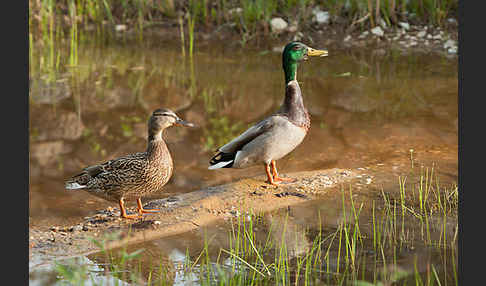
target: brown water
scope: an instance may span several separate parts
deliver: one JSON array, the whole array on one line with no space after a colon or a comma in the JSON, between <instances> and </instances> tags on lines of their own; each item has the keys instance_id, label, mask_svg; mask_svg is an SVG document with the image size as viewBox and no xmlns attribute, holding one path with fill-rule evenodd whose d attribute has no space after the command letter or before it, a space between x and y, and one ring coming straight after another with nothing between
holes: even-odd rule
<instances>
[{"instance_id":1,"label":"brown water","mask_svg":"<svg viewBox=\"0 0 486 286\"><path fill-rule=\"evenodd\" d=\"M194 57L193 78L188 58L183 60L178 42L163 44L153 39L143 44L119 43L101 47L88 45L79 50L79 66L75 68L61 68L54 81L49 83L49 74L31 66L30 113L30 215L32 224L46 219L63 221L69 219L75 220L111 204L82 192L66 192L63 187L64 180L86 166L132 152L144 151L146 144L146 121L151 111L159 107L167 107L174 110L183 118L199 125L198 129L172 128L165 133L175 164L175 173L169 183L153 197L165 197L175 193L186 192L263 173L261 166L243 170L207 171L209 159L215 149L254 122L277 109L283 100L284 87L280 53L254 48L236 49L214 44L197 48ZM312 129L302 144L291 154L278 162L281 172L286 172L335 167L346 168L366 165L373 161L379 162L412 148L437 151L453 157L457 151L457 60L426 54L401 55L395 51L383 57L373 56L373 50L354 51L330 51L330 57L313 59L300 65L298 75L306 105L312 117Z\"/></svg>"},{"instance_id":2,"label":"brown water","mask_svg":"<svg viewBox=\"0 0 486 286\"><path fill-rule=\"evenodd\" d=\"M147 199L161 198L264 173L263 167L258 166L243 170L208 170L208 161L215 149L256 121L276 110L283 100L284 78L281 66L281 54L262 47L237 48L214 44L197 47L192 67L188 56L182 59L179 42L163 43L155 39L146 39L143 45L120 41L107 46L86 45L79 49L79 64L76 68L62 66L54 73L33 64L30 77L30 186L29 208L31 226L72 224L102 208L114 205L84 192L69 192L64 189L64 181L85 166L101 162L126 154L146 150L146 121L153 110L160 107L171 108L181 117L200 126L193 129L173 127L164 134L175 164L174 175L164 188ZM398 188L397 176L410 165L410 149L414 150L414 161L427 166L434 165L443 183L457 182L458 94L457 60L430 54L419 53L403 55L398 51L388 51L385 56L377 56L372 49L329 51L330 57L313 59L300 65L297 76L302 89L305 103L311 115L312 124L309 134L297 149L278 163L280 173L331 168L373 168L386 190ZM185 254L186 247L191 246L190 251L200 250L201 233L208 229L224 237L227 229L220 225L201 229L199 234L192 233L147 243L144 247L161 256ZM315 225L315 209L326 210L329 228L335 226L339 218L339 201L328 201L294 209L301 225ZM326 48L313 43L313 48Z\"/></svg>"}]
</instances>

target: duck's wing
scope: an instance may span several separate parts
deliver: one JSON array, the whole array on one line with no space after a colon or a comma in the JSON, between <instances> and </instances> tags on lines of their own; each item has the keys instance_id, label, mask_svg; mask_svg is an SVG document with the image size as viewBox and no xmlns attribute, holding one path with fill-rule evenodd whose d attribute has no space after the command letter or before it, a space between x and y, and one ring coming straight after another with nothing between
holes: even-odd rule
<instances>
[{"instance_id":1,"label":"duck's wing","mask_svg":"<svg viewBox=\"0 0 486 286\"><path fill-rule=\"evenodd\" d=\"M81 189L86 187L91 180L101 176L105 176L108 174L122 172L125 170L136 169L142 168L144 166L138 166L145 162L145 153L143 152L136 153L127 155L114 159L105 162L101 164L85 167L80 173L75 175L66 181L65 187L68 189Z\"/></svg>"},{"instance_id":2,"label":"duck's wing","mask_svg":"<svg viewBox=\"0 0 486 286\"><path fill-rule=\"evenodd\" d=\"M248 129L240 135L218 149L218 151L226 153L233 153L241 149L246 144L267 131L271 129L274 124L273 120L269 117L257 123Z\"/></svg>"}]
</instances>

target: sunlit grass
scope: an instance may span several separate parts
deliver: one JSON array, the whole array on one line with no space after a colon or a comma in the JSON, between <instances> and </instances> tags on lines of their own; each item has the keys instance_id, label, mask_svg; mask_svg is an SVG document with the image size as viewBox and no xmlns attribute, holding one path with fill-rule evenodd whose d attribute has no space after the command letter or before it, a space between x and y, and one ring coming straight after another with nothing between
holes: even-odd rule
<instances>
[{"instance_id":1,"label":"sunlit grass","mask_svg":"<svg viewBox=\"0 0 486 286\"><path fill-rule=\"evenodd\" d=\"M277 211L270 215L262 213L239 212L229 221L227 231L228 243L216 252L213 238L205 235L202 248L194 255L186 254L183 267L180 271L201 285L313 285L322 283L336 285L458 285L457 272L457 188L440 186L434 173L423 167L417 182L412 183L409 178L400 176L398 180L399 196L395 197L382 191L380 199L357 203L351 186L341 189L341 219L335 224L325 226L319 211L315 214L319 224L313 226L297 226L285 211ZM128 253L125 248L116 251L105 251L103 241L93 240L100 248L100 254L106 256L109 262L106 267L111 275L118 273L117 278L128 281L148 281L147 285L165 285L172 284L173 268L158 261L152 261L148 271L140 269L149 267L137 261L143 250ZM86 266L70 269L81 273L66 274L66 268L58 268L59 274L66 279L87 279ZM433 253L441 258L431 261L421 261L423 251ZM306 242L303 251L295 251L302 242ZM405 257L409 257L407 265L402 261ZM423 198L420 203L419 196L420 192ZM372 214L364 216L365 211ZM127 261L134 262L128 266Z\"/></svg>"}]
</instances>

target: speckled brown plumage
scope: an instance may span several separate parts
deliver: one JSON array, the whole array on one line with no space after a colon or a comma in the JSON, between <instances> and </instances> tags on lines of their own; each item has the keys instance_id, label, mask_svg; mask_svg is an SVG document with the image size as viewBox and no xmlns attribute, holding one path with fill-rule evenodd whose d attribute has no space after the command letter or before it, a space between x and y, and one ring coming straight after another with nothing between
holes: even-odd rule
<instances>
[{"instance_id":1,"label":"speckled brown plumage","mask_svg":"<svg viewBox=\"0 0 486 286\"><path fill-rule=\"evenodd\" d=\"M146 151L127 155L96 165L91 166L84 168L82 172L74 176L66 182L66 189L71 190L75 190L80 189L107 200L119 202L121 210L121 217L131 217L126 214L123 205L125 199L130 200L137 199L139 207L139 214L145 212L141 206L140 198L158 190L166 184L172 175L173 171L173 161L167 146L162 137L162 133L164 129L175 124L189 126L193 125L182 120L174 113L167 109L156 109L149 120L148 127L149 134L148 139L148 145Z\"/></svg>"}]
</instances>

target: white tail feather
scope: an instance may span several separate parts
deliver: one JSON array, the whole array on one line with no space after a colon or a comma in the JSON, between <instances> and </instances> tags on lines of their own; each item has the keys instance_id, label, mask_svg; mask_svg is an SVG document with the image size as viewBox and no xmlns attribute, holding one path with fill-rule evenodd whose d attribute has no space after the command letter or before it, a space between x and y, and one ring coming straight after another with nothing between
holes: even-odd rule
<instances>
[{"instance_id":1,"label":"white tail feather","mask_svg":"<svg viewBox=\"0 0 486 286\"><path fill-rule=\"evenodd\" d=\"M85 185L81 185L78 183L75 182L71 183L67 183L65 187L68 190L73 190L82 189L86 187Z\"/></svg>"},{"instance_id":2,"label":"white tail feather","mask_svg":"<svg viewBox=\"0 0 486 286\"><path fill-rule=\"evenodd\" d=\"M221 168L227 165L232 163L233 161L234 160L230 160L232 161L220 162L214 165L209 166L208 169L211 170Z\"/></svg>"}]
</instances>

